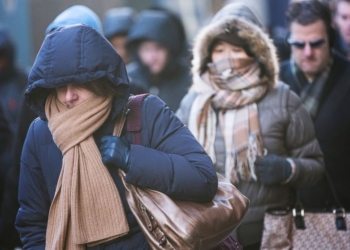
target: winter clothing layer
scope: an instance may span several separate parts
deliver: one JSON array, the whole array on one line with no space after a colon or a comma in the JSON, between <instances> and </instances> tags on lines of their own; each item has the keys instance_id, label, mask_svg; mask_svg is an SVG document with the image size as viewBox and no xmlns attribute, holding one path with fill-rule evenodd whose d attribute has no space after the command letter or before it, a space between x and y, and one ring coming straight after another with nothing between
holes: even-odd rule
<instances>
[{"instance_id":1,"label":"winter clothing layer","mask_svg":"<svg viewBox=\"0 0 350 250\"><path fill-rule=\"evenodd\" d=\"M35 120L30 127L23 150L19 190L19 200L21 207L17 215L16 226L20 234L25 249L45 249L45 237L49 210L55 194L56 187L62 167L62 153L55 143L46 118L43 104L39 100L45 101L51 89L69 83L82 83L103 77L112 83L121 96L113 101L111 114L104 124L93 134L95 143L99 144L103 136L112 135L116 117L121 111L128 99L128 81L124 65L109 42L100 36L96 31L85 25L76 25L56 30L47 36L35 62L29 78L29 84L26 94L29 105L42 117ZM209 201L215 196L217 188L217 178L211 160L189 131L160 99L151 95L145 99L142 106L141 129L142 145L132 145L132 134L124 131L123 135L130 144L129 170L126 176L126 182L143 187L157 190L177 199L199 201ZM124 187L119 177L117 168L107 167L109 172L119 192L130 230L127 235L105 243L86 249L148 249L149 247L126 200Z\"/></svg>"},{"instance_id":2,"label":"winter clothing layer","mask_svg":"<svg viewBox=\"0 0 350 250\"><path fill-rule=\"evenodd\" d=\"M328 79L333 60L331 59L329 60L328 65L319 75L310 82L305 76L301 69L298 66L292 58L293 63L291 64L293 68L292 69L293 74L299 89L302 89L299 95L306 109L310 114L312 118L314 118L318 110L319 103L322 96L324 87L327 79Z\"/></svg>"},{"instance_id":3,"label":"winter clothing layer","mask_svg":"<svg viewBox=\"0 0 350 250\"><path fill-rule=\"evenodd\" d=\"M8 124L8 122L5 117L1 107L0 105L0 141L2 142L0 146L0 153L2 153L4 149L5 149L8 142L9 141L10 131Z\"/></svg>"},{"instance_id":4,"label":"winter clothing layer","mask_svg":"<svg viewBox=\"0 0 350 250\"><path fill-rule=\"evenodd\" d=\"M53 202L50 208L46 238L46 248L51 249L55 248L62 249L85 249L84 244L91 245L97 245L125 235L129 230L120 197L112 179L102 161L99 150L95 143L92 135L106 120L110 114L112 96L105 97L93 95L77 107L70 109L58 100L56 93L52 93L47 99L45 109L48 120L48 125L56 144L62 152L63 158L63 163Z\"/></svg>"},{"instance_id":5,"label":"winter clothing layer","mask_svg":"<svg viewBox=\"0 0 350 250\"><path fill-rule=\"evenodd\" d=\"M263 144L267 154L291 158L297 166L295 174L287 184L273 185L265 185L258 181L241 181L236 186L250 201L250 207L242 223L236 231L238 241L244 246L253 245L261 241L264 213L267 208L276 207L286 207L293 202L291 187L301 187L313 185L323 176L323 164L322 153L316 140L311 118L302 105L300 99L284 84L277 81L278 75L278 65L274 47L272 42L262 30L257 26L233 15L228 17L222 17L201 30L195 40L192 72L194 76L194 86L202 83L203 86L207 84L201 73L205 70L210 59L208 48L212 40L219 35L230 30L238 30L237 34L248 43L249 48L261 69L261 79L267 80L268 91L257 103L261 133ZM188 124L191 107L197 96L203 94L199 88L191 89L182 101L180 108L177 112L178 117L186 124ZM215 168L220 172L225 172L222 167L225 163L225 147L223 135L220 126L216 125L216 138L214 144L217 159Z\"/></svg>"},{"instance_id":6,"label":"winter clothing layer","mask_svg":"<svg viewBox=\"0 0 350 250\"><path fill-rule=\"evenodd\" d=\"M260 80L260 67L252 59L243 73L235 67L238 63L234 64L235 59L230 58L221 60L216 63L212 63L208 64L208 68L209 74L205 73L202 76L206 81L195 81L192 89L197 88L201 93L194 102L191 111L188 126L191 131L208 153L215 164L216 162L215 147L214 143L216 135L216 126L219 122L225 144L226 150L225 177L233 183L238 183L240 178L246 181L251 179L258 180L255 174L254 165L257 156L263 156L263 145L260 132L260 128L258 116L258 111L256 103L266 92L267 89L266 82ZM232 67L235 69L232 74L219 74L218 68L221 68L224 73ZM238 172L240 176L238 179Z\"/></svg>"},{"instance_id":7,"label":"winter clothing layer","mask_svg":"<svg viewBox=\"0 0 350 250\"><path fill-rule=\"evenodd\" d=\"M169 106L172 111L176 111L182 98L186 93L190 84L190 78L189 65L186 58L183 55L186 47L183 27L176 21L174 17L163 11L155 10L148 10L140 13L128 36L128 49L134 61L128 65L128 74L132 80L131 84L137 86L145 91L158 96ZM153 41L158 43L168 49L169 53L168 61L161 73L157 76L151 75L148 68L140 60L137 54L138 48L142 41Z\"/></svg>"},{"instance_id":8,"label":"winter clothing layer","mask_svg":"<svg viewBox=\"0 0 350 250\"><path fill-rule=\"evenodd\" d=\"M258 26L259 28L263 29L263 24L254 11L244 4L242 3L236 2L238 3L233 3L229 4L224 7L219 11L217 13L213 18L214 19L210 22L215 22L223 17L233 16L239 18L243 19Z\"/></svg>"},{"instance_id":9,"label":"winter clothing layer","mask_svg":"<svg viewBox=\"0 0 350 250\"><path fill-rule=\"evenodd\" d=\"M0 153L0 242L0 248L12 249L20 245L19 237L14 225L15 215L18 209L17 198L18 173L20 158L13 153L20 151L22 147L22 141L17 139L19 133L27 131L29 124L24 124L20 122L22 105L24 99L23 95L27 84L28 76L24 71L16 67L15 62L15 45L13 40L11 39L10 34L4 27L0 26L0 56L6 63L0 71L0 105L2 112L2 116L5 118L8 130L6 136L6 140L0 140L1 147L5 148ZM33 112L28 112L27 115L32 116Z\"/></svg>"},{"instance_id":10,"label":"winter clothing layer","mask_svg":"<svg viewBox=\"0 0 350 250\"><path fill-rule=\"evenodd\" d=\"M314 124L317 138L324 155L326 169L332 181L339 199L343 206L350 211L350 198L348 190L350 190L350 183L348 179L350 175L350 148L348 145L350 138L350 115L349 111L350 105L350 86L349 82L350 76L350 63L347 59L333 51L333 63L324 87L320 100L318 110L314 119ZM315 207L319 208L326 207L326 203L328 199L327 193L323 188L327 186L323 181L319 184L309 189L301 191L300 194L303 204L308 207ZM300 94L301 92L295 78L292 73L291 68L290 61L286 61L281 64L281 70L280 74L281 80L285 81L295 93Z\"/></svg>"},{"instance_id":11,"label":"winter clothing layer","mask_svg":"<svg viewBox=\"0 0 350 250\"><path fill-rule=\"evenodd\" d=\"M46 120L45 110L44 108L46 97L57 87L72 83L86 83L103 78L107 79L117 88L121 95L119 99L114 101L112 109L112 118L114 118L120 111L128 98L129 88L128 78L124 64L120 57L110 43L103 37L89 26L83 25L71 25L72 29L58 28L54 33L47 35L33 65L32 69L28 78L28 87L25 94L29 107L43 119ZM65 32L65 36L56 35L60 32ZM61 43L72 45L70 46L60 46ZM71 60L66 59L71 57Z\"/></svg>"},{"instance_id":12,"label":"winter clothing layer","mask_svg":"<svg viewBox=\"0 0 350 250\"><path fill-rule=\"evenodd\" d=\"M109 39L114 36L121 35L127 35L132 26L134 22L134 12L132 8L128 7L123 7L121 8L114 8L109 10L105 13L103 27L104 25L104 34L107 39Z\"/></svg>"},{"instance_id":13,"label":"winter clothing layer","mask_svg":"<svg viewBox=\"0 0 350 250\"><path fill-rule=\"evenodd\" d=\"M71 7L70 7L61 13L50 23L45 32L46 35L57 28L67 26L67 25L82 24L88 25L92 27L102 34L103 34L103 31L101 22L99 18L96 13L89 8L83 5L75 5Z\"/></svg>"}]
</instances>

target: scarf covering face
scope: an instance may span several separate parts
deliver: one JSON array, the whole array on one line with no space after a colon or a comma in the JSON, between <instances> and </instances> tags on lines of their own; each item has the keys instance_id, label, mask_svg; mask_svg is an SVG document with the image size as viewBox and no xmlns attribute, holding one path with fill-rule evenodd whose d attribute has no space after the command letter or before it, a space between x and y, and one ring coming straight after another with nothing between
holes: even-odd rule
<instances>
[{"instance_id":1,"label":"scarf covering face","mask_svg":"<svg viewBox=\"0 0 350 250\"><path fill-rule=\"evenodd\" d=\"M58 100L54 92L46 99L45 110L49 128L53 136L54 141L63 154L63 164L57 185L55 195L50 208L46 238L46 249L85 249L85 244L91 246L103 243L126 234L129 230L127 221L118 191L107 169L102 162L101 156L92 135L105 121L110 114L112 97L101 97L93 95L83 103L73 108L69 109Z\"/></svg>"},{"instance_id":2,"label":"scarf covering face","mask_svg":"<svg viewBox=\"0 0 350 250\"><path fill-rule=\"evenodd\" d=\"M263 143L261 138L258 111L256 102L264 95L267 89L267 80L261 79L259 65L251 60L250 62L245 60L240 61L236 59L228 59L217 62L208 64L209 70L202 77L203 80L195 81L193 90L203 89L194 101L190 112L189 127L192 132L210 156L215 164L216 160L214 146L217 118L216 114L214 109L218 110L218 121L222 132L226 150L225 173L225 177L234 183L238 183L240 178L245 181L253 180L257 180L254 168L255 157L263 155Z\"/></svg>"}]
</instances>

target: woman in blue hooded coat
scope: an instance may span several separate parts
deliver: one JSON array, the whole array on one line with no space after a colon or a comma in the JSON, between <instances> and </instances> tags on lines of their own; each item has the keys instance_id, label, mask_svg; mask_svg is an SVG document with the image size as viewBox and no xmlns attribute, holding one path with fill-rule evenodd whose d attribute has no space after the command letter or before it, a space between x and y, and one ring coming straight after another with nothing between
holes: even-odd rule
<instances>
[{"instance_id":1,"label":"woman in blue hooded coat","mask_svg":"<svg viewBox=\"0 0 350 250\"><path fill-rule=\"evenodd\" d=\"M30 108L40 116L30 126L22 153L19 192L20 208L17 215L16 227L20 234L24 249L148 249L149 246L126 200L124 187L118 175L118 169L122 169L126 174L126 182L142 187L157 190L177 199L202 202L211 200L215 196L217 188L217 177L211 161L203 149L188 130L159 98L151 95L143 101L141 120L141 145L132 145L132 135L124 130L120 138L112 135L117 116L123 109L129 98L129 84L124 64L109 42L91 27L79 24L56 29L46 37L34 63L29 78L29 84L25 95Z\"/></svg>"}]
</instances>

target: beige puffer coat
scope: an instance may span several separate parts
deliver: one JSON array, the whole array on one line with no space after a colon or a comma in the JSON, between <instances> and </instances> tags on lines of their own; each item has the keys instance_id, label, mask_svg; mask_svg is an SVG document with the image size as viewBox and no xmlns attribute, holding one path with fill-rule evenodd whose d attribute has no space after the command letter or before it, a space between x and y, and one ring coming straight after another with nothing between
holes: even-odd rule
<instances>
[{"instance_id":1,"label":"beige puffer coat","mask_svg":"<svg viewBox=\"0 0 350 250\"><path fill-rule=\"evenodd\" d=\"M225 32L226 28L236 27L240 29L239 36L248 42L251 51L259 63L263 73L269 80L269 89L264 97L257 103L263 143L269 154L273 154L290 158L294 161L297 167L294 178L286 185L267 186L255 181L246 182L242 181L235 186L250 200L250 207L241 225L236 231L238 241L244 246L250 245L260 242L263 228L263 219L266 208L275 207L287 207L292 200L291 195L296 191L290 187L304 187L313 185L322 178L324 171L323 156L316 138L312 121L297 95L290 91L288 86L277 80L278 74L278 64L274 46L265 33L257 26L234 16L229 16L215 21L202 29L195 40L194 48L193 69L194 81L205 81L200 76L200 70L207 65L209 55L208 48L210 43L215 36ZM197 95L201 95L200 90L190 89L188 93L183 99L176 115L187 125L192 104ZM221 136L217 136L216 140L222 140ZM224 145L216 141L214 145Z\"/></svg>"}]
</instances>

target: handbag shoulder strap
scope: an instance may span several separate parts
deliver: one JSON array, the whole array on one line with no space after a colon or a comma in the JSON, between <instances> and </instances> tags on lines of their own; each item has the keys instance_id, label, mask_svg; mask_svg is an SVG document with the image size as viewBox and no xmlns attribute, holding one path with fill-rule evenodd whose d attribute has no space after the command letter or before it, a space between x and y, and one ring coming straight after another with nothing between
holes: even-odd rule
<instances>
[{"instance_id":1,"label":"handbag shoulder strap","mask_svg":"<svg viewBox=\"0 0 350 250\"><path fill-rule=\"evenodd\" d=\"M129 112L127 116L127 131L132 133L133 143L137 145L140 145L142 141L141 134L141 124L142 110L142 106L144 99L150 94L139 94L141 95L137 95L130 97L129 104Z\"/></svg>"}]
</instances>

